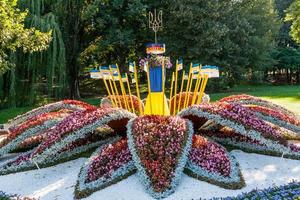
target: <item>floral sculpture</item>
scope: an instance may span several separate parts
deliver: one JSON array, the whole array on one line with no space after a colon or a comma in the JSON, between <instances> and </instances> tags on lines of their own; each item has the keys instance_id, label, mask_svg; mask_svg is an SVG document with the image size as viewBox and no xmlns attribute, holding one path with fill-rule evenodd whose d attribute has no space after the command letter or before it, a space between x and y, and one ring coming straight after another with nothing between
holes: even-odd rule
<instances>
[{"instance_id":1,"label":"floral sculpture","mask_svg":"<svg viewBox=\"0 0 300 200\"><path fill-rule=\"evenodd\" d=\"M256 115L264 120L285 128L289 130L293 131L298 134L300 138L300 119L295 114L288 110L280 106L253 96L247 95L234 95L221 99L220 102L229 102L234 103L232 102L238 103L249 108L251 110L257 113L256 114Z\"/></svg>"},{"instance_id":2,"label":"floral sculpture","mask_svg":"<svg viewBox=\"0 0 300 200\"><path fill-rule=\"evenodd\" d=\"M299 121L292 113L278 106L254 97L244 95L227 98L215 103L203 103L199 105L194 105L180 111L177 115L169 116L145 115L139 116L122 108L112 108L108 97L100 108L77 102L66 101L36 109L11 121L11 132L0 149L1 155L14 149L20 147L21 143L31 138L40 136L38 145L32 149L17 157L0 164L0 175L4 175L17 172L51 165L78 157L81 153L97 148L91 156L81 168L75 188L75 198L83 198L98 190L105 188L137 172L140 181L150 195L157 199L166 197L174 192L179 183L182 173L227 189L239 189L245 185L237 160L223 147L219 143L236 148L240 148L249 151L296 159L300 159L300 148L288 142L290 138L299 139ZM94 130L106 126L113 130L105 135ZM46 123L52 124L37 131L29 131ZM281 122L294 126L288 130L288 125L284 128L278 126ZM136 108L143 108L142 102L135 102L136 106Z\"/></svg>"}]
</instances>

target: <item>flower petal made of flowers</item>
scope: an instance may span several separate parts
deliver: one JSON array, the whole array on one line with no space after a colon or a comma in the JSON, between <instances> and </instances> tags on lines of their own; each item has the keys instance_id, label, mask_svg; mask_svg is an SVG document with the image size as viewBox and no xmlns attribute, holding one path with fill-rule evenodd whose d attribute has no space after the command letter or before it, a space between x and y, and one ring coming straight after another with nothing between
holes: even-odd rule
<instances>
[{"instance_id":1,"label":"flower petal made of flowers","mask_svg":"<svg viewBox=\"0 0 300 200\"><path fill-rule=\"evenodd\" d=\"M225 148L199 135L195 135L193 138L193 144L189 154L189 158L187 164L185 168L185 173L200 180L202 180L219 186L224 188L231 189L239 189L246 185L245 184L238 164L235 158L228 153Z\"/></svg>"},{"instance_id":2,"label":"flower petal made of flowers","mask_svg":"<svg viewBox=\"0 0 300 200\"><path fill-rule=\"evenodd\" d=\"M133 157L134 163L138 171L139 178L141 182L145 187L148 193L152 195L155 198L162 198L167 196L174 192L175 189L178 184L188 157L188 153L191 147L193 130L192 125L190 122L179 117L167 116L144 116L131 120L128 124L127 135L129 148Z\"/></svg>"},{"instance_id":3,"label":"flower petal made of flowers","mask_svg":"<svg viewBox=\"0 0 300 200\"><path fill-rule=\"evenodd\" d=\"M135 168L130 151L129 151L127 143L127 138L116 138L108 144L104 144L97 149L86 162L81 169L78 178L77 183L75 187L75 198L77 199L86 197L98 190L100 190L113 184L129 176L135 172Z\"/></svg>"}]
</instances>

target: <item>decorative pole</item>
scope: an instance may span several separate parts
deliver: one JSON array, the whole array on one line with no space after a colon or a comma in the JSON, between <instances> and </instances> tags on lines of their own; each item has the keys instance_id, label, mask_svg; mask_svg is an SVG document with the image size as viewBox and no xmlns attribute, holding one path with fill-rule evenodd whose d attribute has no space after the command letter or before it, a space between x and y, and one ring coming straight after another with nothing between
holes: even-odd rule
<instances>
[{"instance_id":1,"label":"decorative pole","mask_svg":"<svg viewBox=\"0 0 300 200\"><path fill-rule=\"evenodd\" d=\"M163 28L163 24L162 17L163 14L161 10L160 10L157 15L156 9L154 10L154 14L151 12L149 12L149 28L153 30L155 34L155 43L157 43L157 32L161 29Z\"/></svg>"}]
</instances>

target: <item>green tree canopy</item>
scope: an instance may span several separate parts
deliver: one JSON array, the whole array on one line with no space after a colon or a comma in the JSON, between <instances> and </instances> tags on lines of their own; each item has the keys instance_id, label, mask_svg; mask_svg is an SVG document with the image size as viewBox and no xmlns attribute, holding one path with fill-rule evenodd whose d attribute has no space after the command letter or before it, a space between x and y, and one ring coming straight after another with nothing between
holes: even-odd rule
<instances>
[{"instance_id":1,"label":"green tree canopy","mask_svg":"<svg viewBox=\"0 0 300 200\"><path fill-rule=\"evenodd\" d=\"M179 0L169 1L169 6L170 12L167 17L165 38L168 47L173 55L182 56L189 61L197 61L204 64L216 64L222 66L222 70L226 72L227 78L231 83L235 83L241 80L244 74L251 69L262 71L273 63L271 58L270 51L274 46L274 40L279 28L279 24L277 15L274 11L274 5L272 1L258 0L246 0L234 1L230 0L218 1L192 0L183 1Z\"/></svg>"},{"instance_id":2,"label":"green tree canopy","mask_svg":"<svg viewBox=\"0 0 300 200\"><path fill-rule=\"evenodd\" d=\"M147 13L146 11L147 5L140 0L130 0L126 1L122 0L115 0L111 1L101 0L95 0L88 4L84 10L82 18L86 26L85 30L86 38L90 43L82 53L81 58L82 62L87 63L94 63L94 62L102 64L116 63L125 64L128 58L130 59L138 54L144 53L145 38L147 38Z\"/></svg>"},{"instance_id":3,"label":"green tree canopy","mask_svg":"<svg viewBox=\"0 0 300 200\"><path fill-rule=\"evenodd\" d=\"M15 52L17 48L21 48L23 52L34 52L41 51L47 48L49 43L51 40L51 32L43 33L38 30L34 28L25 28L24 21L27 15L27 11L21 12L17 7L17 0L1 0L0 3L0 73L2 74L14 65L9 62L8 57L9 52Z\"/></svg>"},{"instance_id":4,"label":"green tree canopy","mask_svg":"<svg viewBox=\"0 0 300 200\"><path fill-rule=\"evenodd\" d=\"M287 11L286 20L292 22L291 31L290 33L293 39L298 43L300 43L300 0L294 0L294 1L291 5Z\"/></svg>"}]
</instances>

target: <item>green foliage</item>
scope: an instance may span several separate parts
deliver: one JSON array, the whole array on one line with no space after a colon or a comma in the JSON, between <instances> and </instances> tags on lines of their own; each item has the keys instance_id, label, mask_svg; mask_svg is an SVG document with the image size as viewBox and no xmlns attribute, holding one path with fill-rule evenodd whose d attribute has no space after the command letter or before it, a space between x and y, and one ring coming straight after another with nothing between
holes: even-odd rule
<instances>
[{"instance_id":1,"label":"green foliage","mask_svg":"<svg viewBox=\"0 0 300 200\"><path fill-rule=\"evenodd\" d=\"M291 29L291 22L285 21L286 11L293 1L294 0L275 0L275 6L281 21L282 21L282 25L279 31L278 37L276 39L278 46L283 47L289 46L294 47L296 47L296 45L289 33Z\"/></svg>"},{"instance_id":2,"label":"green foliage","mask_svg":"<svg viewBox=\"0 0 300 200\"><path fill-rule=\"evenodd\" d=\"M33 52L37 52L47 49L48 45L51 40L51 31L46 32L48 33L43 33L38 30L34 28L25 28L24 21L28 13L27 11L21 12L17 7L17 0L1 0L0 3L0 74L2 74L8 70L12 67L14 63L9 62L9 53L14 52L18 49L21 48L23 52L27 52L31 53Z\"/></svg>"},{"instance_id":3,"label":"green foliage","mask_svg":"<svg viewBox=\"0 0 300 200\"><path fill-rule=\"evenodd\" d=\"M291 31L290 33L293 39L298 43L300 43L300 0L294 0L294 2L292 3L287 11L286 20L292 22Z\"/></svg>"},{"instance_id":4,"label":"green foliage","mask_svg":"<svg viewBox=\"0 0 300 200\"><path fill-rule=\"evenodd\" d=\"M142 56L145 50L145 44L147 36L147 14L146 10L147 6L140 0L130 0L126 1L122 0L114 0L110 1L102 0L95 0L88 4L83 11L82 18L86 26L85 27L86 38L89 44L81 54L81 62L86 65L105 64L117 63L124 64L130 59L137 58L137 56Z\"/></svg>"},{"instance_id":5,"label":"green foliage","mask_svg":"<svg viewBox=\"0 0 300 200\"><path fill-rule=\"evenodd\" d=\"M288 69L299 69L300 63L300 50L290 47L280 47L278 48L277 48L273 55L274 57L277 61L276 66L281 69L285 68Z\"/></svg>"},{"instance_id":6,"label":"green foliage","mask_svg":"<svg viewBox=\"0 0 300 200\"><path fill-rule=\"evenodd\" d=\"M168 9L171 9L167 17L165 38L170 53L179 57L183 57L188 61L199 62L205 64L215 64L221 66L227 78L227 82L231 85L240 81L244 78L244 74L250 70L248 69L262 71L269 66L273 64L270 54L270 50L274 47L274 40L279 28L279 24L277 14L274 10L272 2L261 0L249 0L233 1L229 0L221 1L190 0L186 1L174 0L176 1L170 1Z\"/></svg>"},{"instance_id":7,"label":"green foliage","mask_svg":"<svg viewBox=\"0 0 300 200\"><path fill-rule=\"evenodd\" d=\"M55 1L41 0L23 0L17 5L15 1L14 9L19 13L23 13L21 26L27 31L36 33L27 39L21 38L22 42L31 45L26 45L25 51L16 51L14 54L10 53L9 58L15 66L14 70L12 70L2 75L3 83L0 82L0 89L3 96L0 98L1 106L5 107L10 106L21 106L34 104L37 96L45 95L49 98L59 99L65 96L65 92L67 88L66 81L66 65L65 46L59 23L58 23L55 11L57 11L51 7L56 5ZM40 52L42 47L38 43L38 38L44 38L51 34L52 36L51 41L49 39L46 50Z\"/></svg>"},{"instance_id":8,"label":"green foliage","mask_svg":"<svg viewBox=\"0 0 300 200\"><path fill-rule=\"evenodd\" d=\"M293 42L288 34L291 22L284 22L279 31L280 19L284 19L285 11L293 0L242 0L237 1L227 0L220 1L192 0L181 1L177 0L153 1L145 0L23 0L16 4L16 0L12 1L7 0L3 2L12 2L14 12L20 14L24 30L31 32L29 40L11 40L12 49L8 49L9 45L5 45L6 49L2 50L3 45L0 28L0 64L6 62L1 66L8 66L12 62L16 67L0 76L0 107L32 105L43 98L49 101L70 97L79 99L79 83L84 90L83 94L91 93L92 89L86 89L85 85L92 87L84 77L88 67L118 63L123 71L127 70L126 66L129 61L136 61L145 56L145 44L153 41L153 33L148 27L147 14L155 8L163 10L164 29L158 33L158 41L166 43L167 51L166 55L170 56L174 63L176 58L183 58L186 65L188 62L216 65L220 66L224 76L220 79L209 82L208 89L214 91L230 87L246 79L253 82L264 81L266 71L282 68L299 72L297 45ZM43 38L51 33L52 39L47 51L37 52L43 48L33 41L38 42L37 38ZM95 81L94 85L99 91L105 91L104 86ZM144 84L146 79L142 79L140 84ZM1 16L0 20L8 21ZM1 9L0 13L6 13Z\"/></svg>"}]
</instances>

